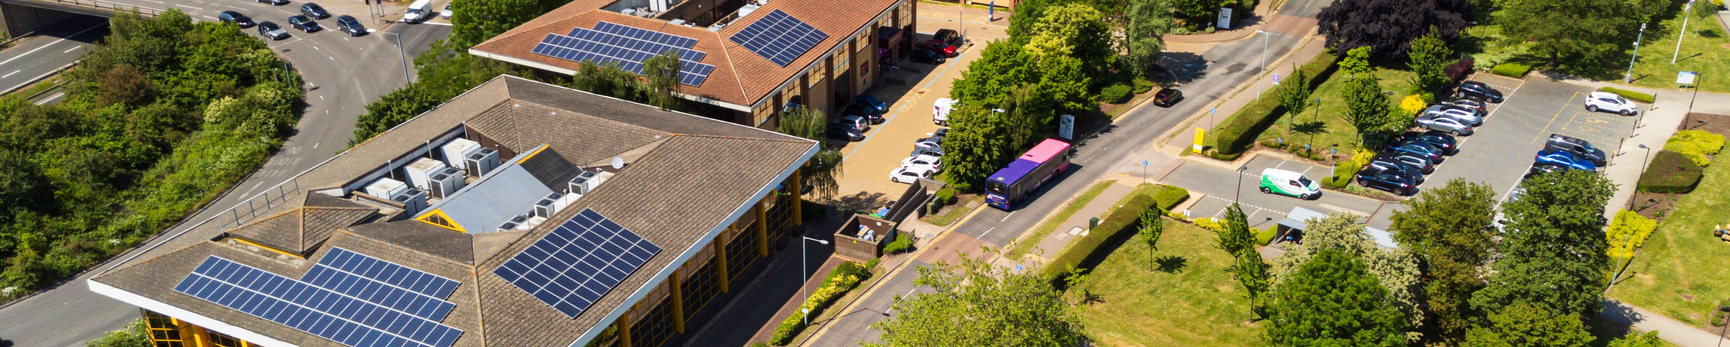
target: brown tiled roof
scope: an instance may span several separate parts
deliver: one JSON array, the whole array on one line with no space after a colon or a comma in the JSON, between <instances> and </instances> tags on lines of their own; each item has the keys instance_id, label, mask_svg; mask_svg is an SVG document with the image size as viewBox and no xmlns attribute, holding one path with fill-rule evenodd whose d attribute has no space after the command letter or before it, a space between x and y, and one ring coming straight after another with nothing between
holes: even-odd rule
<instances>
[{"instance_id":1,"label":"brown tiled roof","mask_svg":"<svg viewBox=\"0 0 1730 347\"><path fill-rule=\"evenodd\" d=\"M846 1L781 0L769 2L749 15L735 21L717 32L671 24L665 21L630 16L601 9L608 1L575 1L473 47L472 51L495 54L577 71L579 63L532 53L532 48L549 34L567 34L573 27L593 28L600 20L694 39L698 42L692 49L708 54L701 63L717 66L707 80L698 87L683 86L683 92L739 105L750 106L772 93L787 81L814 64L825 54L848 40L860 29L875 26L875 17L889 10L902 0L850 0ZM828 37L784 68L726 39L774 10L780 10L826 33Z\"/></svg>"},{"instance_id":2,"label":"brown tiled roof","mask_svg":"<svg viewBox=\"0 0 1730 347\"><path fill-rule=\"evenodd\" d=\"M302 254L328 239L335 230L353 225L373 215L378 209L365 207L350 201L317 193L307 193L302 207L293 207L286 211L245 224L228 231L233 235L274 248Z\"/></svg>"}]
</instances>

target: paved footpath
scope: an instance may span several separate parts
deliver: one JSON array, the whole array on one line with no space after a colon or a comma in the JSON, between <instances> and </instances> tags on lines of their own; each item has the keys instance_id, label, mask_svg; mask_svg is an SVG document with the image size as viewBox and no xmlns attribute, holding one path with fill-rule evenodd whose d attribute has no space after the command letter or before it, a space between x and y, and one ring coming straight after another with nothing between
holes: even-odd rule
<instances>
[{"instance_id":1,"label":"paved footpath","mask_svg":"<svg viewBox=\"0 0 1730 347\"><path fill-rule=\"evenodd\" d=\"M1705 331L1647 310L1613 300L1605 299L1604 304L1605 308L1600 316L1609 320L1630 325L1636 330L1643 331L1658 331L1660 338L1677 345L1687 347L1717 347L1725 345L1730 339L1721 339L1719 335L1712 332Z\"/></svg>"},{"instance_id":2,"label":"paved footpath","mask_svg":"<svg viewBox=\"0 0 1730 347\"><path fill-rule=\"evenodd\" d=\"M1086 230L1090 218L1098 217L1103 218L1106 212L1134 190L1134 186L1140 183L1140 178L1119 178L1099 181L1111 183L1110 185L1041 240L1018 239L1015 243L1026 242L1038 242L1038 244L1021 259L998 258L999 265L1020 269L1035 269L1047 262L1075 239L1086 235L1088 231L1081 231L1071 235L1070 230ZM1034 225L1044 225L1044 221ZM1033 234L1023 234L1028 237Z\"/></svg>"}]
</instances>

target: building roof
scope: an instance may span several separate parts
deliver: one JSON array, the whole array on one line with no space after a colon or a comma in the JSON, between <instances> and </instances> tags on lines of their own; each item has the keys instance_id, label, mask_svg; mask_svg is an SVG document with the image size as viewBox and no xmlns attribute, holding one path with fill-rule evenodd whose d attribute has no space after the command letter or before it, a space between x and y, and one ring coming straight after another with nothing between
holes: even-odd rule
<instances>
[{"instance_id":1,"label":"building roof","mask_svg":"<svg viewBox=\"0 0 1730 347\"><path fill-rule=\"evenodd\" d=\"M447 299L456 307L440 323L464 331L454 346L505 345L567 345L587 342L666 278L783 181L818 149L817 142L696 116L669 111L503 75L291 179L303 192L268 209L272 211L299 211L270 216L229 227L207 222L168 242L89 280L93 291L237 337L304 345L338 345L334 342L173 290L206 257L219 257L290 278L300 278L334 246L458 281L457 291ZM355 208L372 204L349 192L384 167L381 163L404 166L434 138L458 128L471 129L473 135L501 139L497 145L533 157L557 155L566 163L583 163L591 159L630 156L631 161L600 186L529 231L465 234L392 214L388 208L366 207L368 214L383 210L385 217L344 224L344 219L308 218L339 202ZM492 270L583 209L592 209L664 249L573 319L493 274ZM239 238L311 245L304 259L235 241ZM520 127L476 124L487 119L531 119L544 124ZM547 189L525 171L517 180ZM285 227L282 218L300 218L300 228ZM623 145L604 143L611 139L633 142ZM545 143L552 151L530 152ZM634 136L649 134L647 142Z\"/></svg>"},{"instance_id":2,"label":"building roof","mask_svg":"<svg viewBox=\"0 0 1730 347\"><path fill-rule=\"evenodd\" d=\"M442 213L469 233L478 233L491 232L501 224L531 209L535 202L551 194L553 190L544 185L521 166L511 165L497 169L478 182L463 188L454 195L429 208L427 213Z\"/></svg>"},{"instance_id":3,"label":"building roof","mask_svg":"<svg viewBox=\"0 0 1730 347\"><path fill-rule=\"evenodd\" d=\"M305 193L303 205L246 224L229 231L232 235L263 245L291 252L303 254L328 238L337 229L353 225L377 213L378 209L365 207L349 201L317 193Z\"/></svg>"},{"instance_id":4,"label":"building roof","mask_svg":"<svg viewBox=\"0 0 1730 347\"><path fill-rule=\"evenodd\" d=\"M789 0L769 1L759 8L716 31L673 24L665 21L621 14L603 8L614 1L576 0L469 49L473 54L560 73L574 74L580 63L533 53L532 49L550 34L566 34L576 27L592 29L602 21L689 38L698 41L691 49L707 53L701 63L716 66L708 79L699 86L683 86L682 92L691 96L706 98L749 108L776 91L791 79L815 64L866 28L873 27L879 18L903 0L861 0L839 1ZM779 10L827 34L826 38L784 67L769 60L728 39L774 11Z\"/></svg>"}]
</instances>

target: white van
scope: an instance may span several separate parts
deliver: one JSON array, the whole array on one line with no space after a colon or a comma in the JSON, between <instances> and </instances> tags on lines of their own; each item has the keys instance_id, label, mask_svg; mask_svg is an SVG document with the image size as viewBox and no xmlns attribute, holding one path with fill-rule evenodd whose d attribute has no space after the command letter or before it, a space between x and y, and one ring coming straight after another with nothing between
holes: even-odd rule
<instances>
[{"instance_id":1,"label":"white van","mask_svg":"<svg viewBox=\"0 0 1730 347\"><path fill-rule=\"evenodd\" d=\"M935 124L941 126L947 126L947 116L953 109L957 103L955 100L947 98L939 98L935 103L933 118Z\"/></svg>"},{"instance_id":2,"label":"white van","mask_svg":"<svg viewBox=\"0 0 1730 347\"><path fill-rule=\"evenodd\" d=\"M422 22L430 18L435 12L432 7L431 0L416 0L408 6L402 21L408 23L417 23Z\"/></svg>"}]
</instances>

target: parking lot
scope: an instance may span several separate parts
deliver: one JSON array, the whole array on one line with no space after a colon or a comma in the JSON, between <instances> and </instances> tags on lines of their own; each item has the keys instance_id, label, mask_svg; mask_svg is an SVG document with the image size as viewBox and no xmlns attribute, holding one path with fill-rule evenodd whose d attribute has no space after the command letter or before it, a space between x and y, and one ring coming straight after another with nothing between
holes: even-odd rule
<instances>
[{"instance_id":1,"label":"parking lot","mask_svg":"<svg viewBox=\"0 0 1730 347\"><path fill-rule=\"evenodd\" d=\"M1296 206L1328 214L1345 213L1361 216L1370 216L1384 209L1384 202L1363 197L1325 190L1317 200L1302 200L1294 197L1261 193L1258 188L1261 171L1269 168L1298 172L1313 180L1318 180L1331 174L1331 168L1263 155L1252 159L1244 165L1247 169L1241 174L1241 197L1239 197L1239 181L1232 179L1234 169L1210 165L1195 161L1187 161L1164 176L1155 178L1165 184L1180 186L1205 196L1192 197L1196 202L1188 208L1177 212L1188 214L1192 218L1215 218L1222 217L1226 208L1237 198L1240 202L1251 226L1265 228L1282 219Z\"/></svg>"}]
</instances>

